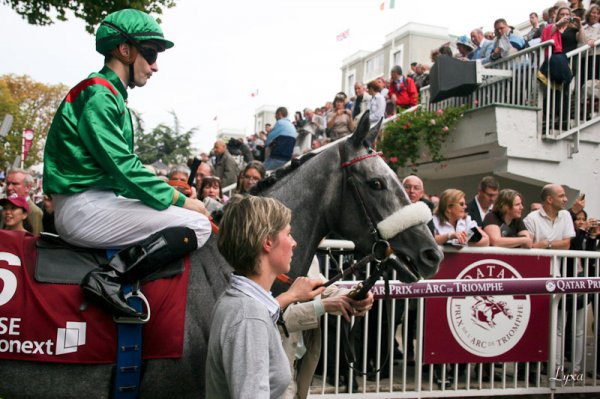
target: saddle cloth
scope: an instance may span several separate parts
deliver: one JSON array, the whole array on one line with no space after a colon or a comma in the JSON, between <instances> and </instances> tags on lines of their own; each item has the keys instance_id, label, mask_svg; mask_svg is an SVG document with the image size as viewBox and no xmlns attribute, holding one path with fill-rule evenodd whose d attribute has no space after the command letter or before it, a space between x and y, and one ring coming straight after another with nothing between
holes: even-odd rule
<instances>
[{"instance_id":1,"label":"saddle cloth","mask_svg":"<svg viewBox=\"0 0 600 399\"><path fill-rule=\"evenodd\" d=\"M67 363L106 364L115 363L117 347L116 325L108 313L92 304L84 310L79 309L85 299L78 285L39 283L33 278L36 261L36 243L38 239L26 233L0 230L0 359L7 359ZM178 358L182 356L187 289L189 274L189 257L184 260L185 269L182 275L153 281L143 285L143 292L151 306L151 319L144 327L143 359Z\"/></svg>"}]
</instances>

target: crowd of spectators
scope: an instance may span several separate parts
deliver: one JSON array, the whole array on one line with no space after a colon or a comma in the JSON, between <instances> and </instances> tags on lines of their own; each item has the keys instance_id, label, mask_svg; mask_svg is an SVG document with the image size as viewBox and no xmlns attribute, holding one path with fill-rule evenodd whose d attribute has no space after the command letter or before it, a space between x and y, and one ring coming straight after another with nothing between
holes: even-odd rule
<instances>
[{"instance_id":1,"label":"crowd of spectators","mask_svg":"<svg viewBox=\"0 0 600 399\"><path fill-rule=\"evenodd\" d=\"M407 75L399 65L391 67L389 80L380 77L369 82L356 82L353 96L340 92L322 106L296 111L291 121L286 107L277 107L274 125L266 124L264 129L243 139L216 140L210 154L201 154L201 163L192 170L192 162L173 166L163 178L187 197L200 199L216 220L229 199L222 189L235 184L235 193L246 194L271 171L281 167L293 158L318 147L351 134L359 120L368 109L370 116L370 124L374 124L403 110L416 106L419 100L419 90L429 84L429 64L413 62ZM402 182L411 202L424 201L431 209L434 217L429 227L438 244L456 246L493 246L513 248L596 250L600 233L598 221L588 216L585 210L585 196L578 197L570 209L566 211L567 199L564 188L556 184L545 185L541 191L539 202L528 204L520 193L510 188L501 189L497 180L490 176L484 177L477 188L477 193L471 200L459 189L449 188L436 195L427 195L422 180L415 176L408 176ZM495 61L544 40L551 26L556 25L572 36L563 42L565 49L555 49L555 54L565 53L579 44L591 44L600 38L600 7L594 1L586 11L581 1L574 0L565 6L562 1L543 11L541 21L536 11L529 14L531 29L522 37L502 18L495 20L493 33L477 28L457 39L455 55L449 43L432 51L432 63L440 55L452 56L465 61L481 60L485 63ZM26 170L14 169L7 172L0 188L2 215L0 228L31 233L37 236L41 231L55 233L51 196L42 194L34 177ZM578 340L573 364L575 374L581 368L582 349ZM581 265L573 264L564 273L568 276L581 275ZM563 322L559 321L558 336L562 336L564 329ZM577 325L577 341L581 328ZM578 322L585 318L577 317ZM526 208L531 210L525 215Z\"/></svg>"}]
</instances>

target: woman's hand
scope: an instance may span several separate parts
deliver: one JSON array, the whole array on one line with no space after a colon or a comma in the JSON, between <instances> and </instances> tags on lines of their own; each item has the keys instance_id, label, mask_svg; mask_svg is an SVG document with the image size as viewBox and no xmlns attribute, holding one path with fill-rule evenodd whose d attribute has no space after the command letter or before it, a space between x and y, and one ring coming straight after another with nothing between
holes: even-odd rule
<instances>
[{"instance_id":1,"label":"woman's hand","mask_svg":"<svg viewBox=\"0 0 600 399\"><path fill-rule=\"evenodd\" d=\"M200 213L206 216L206 217L210 217L210 214L206 208L203 202L197 199L194 199L186 197L185 202L183 206L183 208L195 211ZM182 195L184 194L179 194Z\"/></svg>"},{"instance_id":2,"label":"woman's hand","mask_svg":"<svg viewBox=\"0 0 600 399\"><path fill-rule=\"evenodd\" d=\"M459 244L464 245L467 243L468 239L467 232L465 231L459 231L454 233L454 237L457 241Z\"/></svg>"},{"instance_id":3,"label":"woman's hand","mask_svg":"<svg viewBox=\"0 0 600 399\"><path fill-rule=\"evenodd\" d=\"M373 293L369 291L367 296L365 299L357 301L355 300L351 301L354 303L352 304L354 311L354 316L359 317L364 316L368 311L372 309L374 301Z\"/></svg>"},{"instance_id":4,"label":"woman's hand","mask_svg":"<svg viewBox=\"0 0 600 399\"><path fill-rule=\"evenodd\" d=\"M360 317L364 315L372 308L374 300L373 294L369 292L367 297L362 300L354 300L345 295L341 296L327 297L329 298L322 299L322 303L326 312L329 313L340 313L349 322L351 316Z\"/></svg>"},{"instance_id":5,"label":"woman's hand","mask_svg":"<svg viewBox=\"0 0 600 399\"><path fill-rule=\"evenodd\" d=\"M528 236L522 236L522 240L523 240L522 244L519 246L522 248L532 248L533 246L533 242L530 236L526 235Z\"/></svg>"},{"instance_id":6,"label":"woman's hand","mask_svg":"<svg viewBox=\"0 0 600 399\"><path fill-rule=\"evenodd\" d=\"M312 279L305 277L297 277L286 293L289 293L292 299L295 299L291 302L304 302L312 299L316 296L322 293L324 289L322 280Z\"/></svg>"},{"instance_id":7,"label":"woman's hand","mask_svg":"<svg viewBox=\"0 0 600 399\"><path fill-rule=\"evenodd\" d=\"M560 27L564 27L567 26L570 20L570 17L565 16L555 23Z\"/></svg>"}]
</instances>

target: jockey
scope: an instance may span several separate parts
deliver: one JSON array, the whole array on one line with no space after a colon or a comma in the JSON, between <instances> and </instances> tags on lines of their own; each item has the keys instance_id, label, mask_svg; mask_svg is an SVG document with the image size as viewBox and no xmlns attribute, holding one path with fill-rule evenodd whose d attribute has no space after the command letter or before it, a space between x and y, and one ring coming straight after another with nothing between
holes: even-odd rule
<instances>
[{"instance_id":1,"label":"jockey","mask_svg":"<svg viewBox=\"0 0 600 399\"><path fill-rule=\"evenodd\" d=\"M104 67L70 90L57 111L48 134L44 157L44 193L52 194L54 202L56 229L64 240L74 245L88 247L121 249L108 263L86 275L81 284L84 293L91 299L106 305L118 314L139 317L144 315L128 305L121 290L121 282L136 281L205 244L212 232L208 214L202 202L184 195L148 171L133 152L133 128L129 110L126 105L127 88L142 87L157 70L157 54L175 45L164 38L162 31L155 19L138 10L126 9L108 15L101 23L96 33L96 50L105 57Z\"/></svg>"}]
</instances>

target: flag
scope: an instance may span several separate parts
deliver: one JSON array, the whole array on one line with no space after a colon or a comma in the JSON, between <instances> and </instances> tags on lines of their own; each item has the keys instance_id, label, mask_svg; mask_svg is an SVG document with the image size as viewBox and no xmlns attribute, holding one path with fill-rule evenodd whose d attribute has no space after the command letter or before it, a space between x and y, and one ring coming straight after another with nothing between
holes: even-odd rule
<instances>
[{"instance_id":1,"label":"flag","mask_svg":"<svg viewBox=\"0 0 600 399\"><path fill-rule=\"evenodd\" d=\"M385 2L381 2L380 7L379 7L381 11L384 11L385 7Z\"/></svg>"},{"instance_id":2,"label":"flag","mask_svg":"<svg viewBox=\"0 0 600 399\"><path fill-rule=\"evenodd\" d=\"M395 0L390 0L389 7L391 9L393 9L395 6Z\"/></svg>"},{"instance_id":3,"label":"flag","mask_svg":"<svg viewBox=\"0 0 600 399\"><path fill-rule=\"evenodd\" d=\"M258 96L259 91L260 90L256 89L257 90L251 93L251 97L255 97Z\"/></svg>"},{"instance_id":4,"label":"flag","mask_svg":"<svg viewBox=\"0 0 600 399\"><path fill-rule=\"evenodd\" d=\"M345 39L349 37L349 29L346 29L345 31L341 33L336 36L337 41L340 41Z\"/></svg>"}]
</instances>

